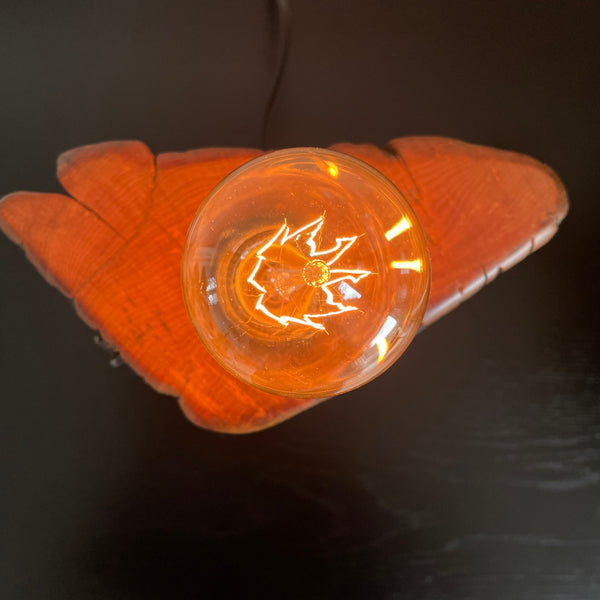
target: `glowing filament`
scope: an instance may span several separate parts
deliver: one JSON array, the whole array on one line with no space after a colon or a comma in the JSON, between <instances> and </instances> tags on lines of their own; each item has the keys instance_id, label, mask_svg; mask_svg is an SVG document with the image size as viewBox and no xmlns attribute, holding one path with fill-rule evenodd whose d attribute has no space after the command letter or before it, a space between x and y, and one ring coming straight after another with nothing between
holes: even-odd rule
<instances>
[{"instance_id":1,"label":"glowing filament","mask_svg":"<svg viewBox=\"0 0 600 600\"><path fill-rule=\"evenodd\" d=\"M368 271L359 269L339 269L331 268L354 244L359 236L344 237L336 238L335 246L324 250L317 250L317 243L315 238L322 228L324 223L324 215L291 233L286 221L277 232L256 254L257 261L247 281L251 285L261 293L256 303L256 309L275 321L284 326L294 323L305 325L316 329L325 330L325 326L316 320L359 309L355 306L346 304L336 300L330 287L335 284L342 284L349 281L355 284L372 273ZM310 287L322 290L325 296L325 304L333 309L324 312L308 313L299 318L289 315L277 315L265 306L264 301L268 293L267 289L255 280L266 259L265 254L274 244L279 244L280 248L290 241L294 242L301 248L303 244L308 248L307 261L302 272L303 282ZM309 236L302 244L301 237ZM355 292L358 297L361 295Z\"/></svg>"}]
</instances>

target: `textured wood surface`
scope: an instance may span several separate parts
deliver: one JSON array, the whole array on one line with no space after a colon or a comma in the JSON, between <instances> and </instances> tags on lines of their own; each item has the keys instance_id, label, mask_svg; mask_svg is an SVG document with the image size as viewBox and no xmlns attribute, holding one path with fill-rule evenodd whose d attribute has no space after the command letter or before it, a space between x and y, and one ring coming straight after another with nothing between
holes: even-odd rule
<instances>
[{"instance_id":1,"label":"textured wood surface","mask_svg":"<svg viewBox=\"0 0 600 600\"><path fill-rule=\"evenodd\" d=\"M58 159L58 176L68 195L18 192L5 197L0 204L0 226L10 238L22 246L43 275L73 300L81 317L119 351L124 360L156 390L179 397L184 413L198 425L220 431L245 432L266 428L312 406L316 401L277 397L248 387L222 370L210 357L194 332L185 312L179 283L181 254L187 229L202 199L229 172L262 152L250 149L207 149L154 156L141 142L110 142L70 150ZM568 209L565 190L553 171L529 157L443 138L417 137L392 140L383 150L371 145L337 144L333 149L356 156L380 170L397 185L413 206L427 234L432 264L432 289L424 325L431 324L551 238Z\"/></svg>"},{"instance_id":2,"label":"textured wood surface","mask_svg":"<svg viewBox=\"0 0 600 600\"><path fill-rule=\"evenodd\" d=\"M112 368L68 300L43 280L18 246L0 233L0 482L0 599L5 600L162 600L166 599L355 600L594 600L600 599L600 206L600 101L600 3L567 1L429 2L291 1L293 18L289 61L267 133L270 146L328 145L340 140L386 142L391 136L430 131L527 153L554 167L569 191L570 213L549 243L417 336L399 363L367 386L330 400L255 435L230 436L199 429L182 417L176 399L157 393L128 367ZM270 72L267 2L207 1L57 2L4 2L1 14L0 196L21 189L64 193L53 172L55 157L63 150L106 139L142 139L154 150L255 145Z\"/></svg>"}]
</instances>

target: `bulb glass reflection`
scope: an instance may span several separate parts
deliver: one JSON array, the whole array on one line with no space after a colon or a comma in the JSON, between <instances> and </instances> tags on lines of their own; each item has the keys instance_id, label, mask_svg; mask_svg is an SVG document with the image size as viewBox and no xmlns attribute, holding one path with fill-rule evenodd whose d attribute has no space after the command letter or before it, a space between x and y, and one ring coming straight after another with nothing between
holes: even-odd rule
<instances>
[{"instance_id":1,"label":"bulb glass reflection","mask_svg":"<svg viewBox=\"0 0 600 600\"><path fill-rule=\"evenodd\" d=\"M320 398L345 392L364 384L388 368L408 346L420 325L429 295L430 267L425 237L415 215L398 189L378 171L350 156L323 149L299 148L270 153L248 162L224 179L202 204L189 231L183 256L182 279L186 306L197 333L216 360L229 371L251 385L273 393L295 397Z\"/></svg>"}]
</instances>

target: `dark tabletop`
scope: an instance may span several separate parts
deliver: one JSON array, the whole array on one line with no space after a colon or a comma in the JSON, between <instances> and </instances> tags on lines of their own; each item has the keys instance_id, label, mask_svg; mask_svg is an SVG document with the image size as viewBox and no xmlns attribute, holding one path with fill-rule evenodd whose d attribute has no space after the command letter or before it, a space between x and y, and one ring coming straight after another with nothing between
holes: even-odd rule
<instances>
[{"instance_id":1,"label":"dark tabletop","mask_svg":"<svg viewBox=\"0 0 600 600\"><path fill-rule=\"evenodd\" d=\"M174 399L156 393L127 367L114 368L70 303L40 277L17 246L0 237L0 599L296 598L475 599L600 599L600 407L599 296L600 152L598 2L472 1L293 1L290 58L267 130L268 148L327 144L343 141L383 143L393 137L415 134L443 135L527 153L551 165L564 178L572 209L555 239L418 337L394 367L366 387L327 402L271 430L238 438L204 431L184 420ZM260 121L275 60L275 34L267 2L197 1L43 2L4 0L0 5L0 194L19 189L61 191L54 174L55 156L71 147L111 139L142 139L156 152L208 146L258 146Z\"/></svg>"}]
</instances>

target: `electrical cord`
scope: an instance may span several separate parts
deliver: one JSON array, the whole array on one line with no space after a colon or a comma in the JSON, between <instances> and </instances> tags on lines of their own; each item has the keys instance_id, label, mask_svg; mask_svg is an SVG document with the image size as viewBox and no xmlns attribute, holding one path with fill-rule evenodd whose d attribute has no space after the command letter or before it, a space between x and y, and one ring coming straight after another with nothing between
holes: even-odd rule
<instances>
[{"instance_id":1,"label":"electrical cord","mask_svg":"<svg viewBox=\"0 0 600 600\"><path fill-rule=\"evenodd\" d=\"M289 0L269 0L270 8L275 12L277 27L276 31L277 51L277 56L270 89L266 102L260 126L259 146L266 150L266 139L268 124L277 95L279 91L288 57L291 23L291 13Z\"/></svg>"}]
</instances>

